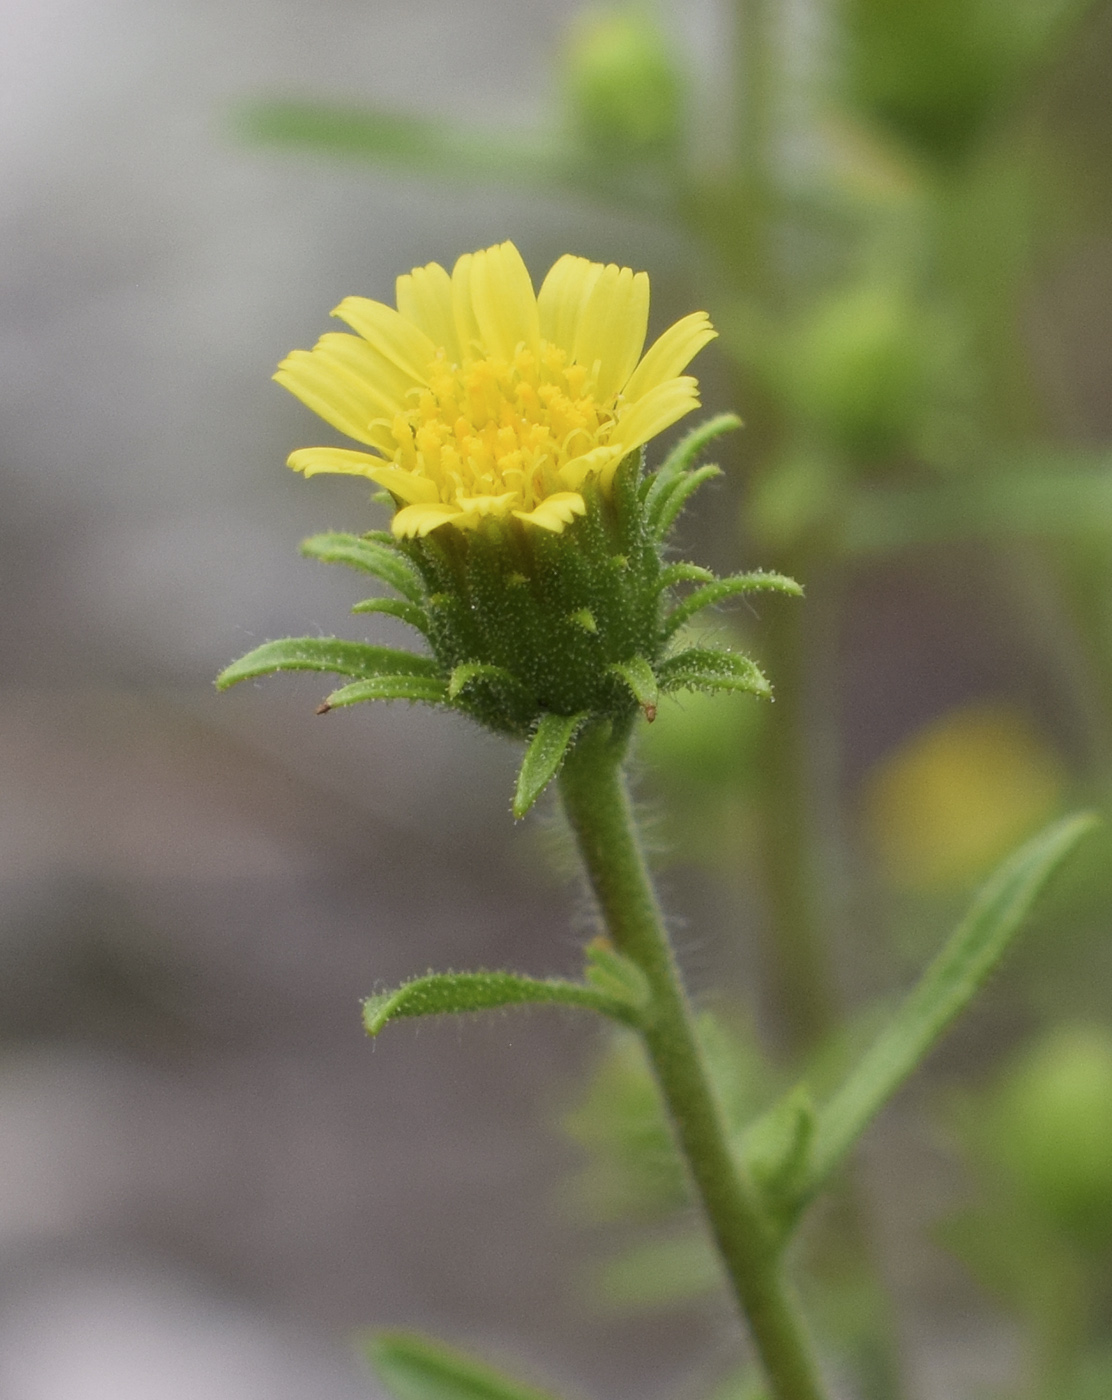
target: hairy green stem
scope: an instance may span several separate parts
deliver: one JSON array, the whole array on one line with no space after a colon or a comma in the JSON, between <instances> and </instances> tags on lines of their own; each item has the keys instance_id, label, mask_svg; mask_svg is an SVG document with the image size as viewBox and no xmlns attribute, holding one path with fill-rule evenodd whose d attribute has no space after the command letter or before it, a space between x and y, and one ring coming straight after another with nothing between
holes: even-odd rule
<instances>
[{"instance_id":1,"label":"hairy green stem","mask_svg":"<svg viewBox=\"0 0 1112 1400\"><path fill-rule=\"evenodd\" d=\"M653 997L642 1035L685 1158L740 1306L746 1318L776 1400L822 1400L822 1389L806 1335L782 1273L779 1241L765 1217L754 1186L731 1154L721 1113L712 1091L688 1004L638 838L622 771L626 741L613 739L607 726L599 726L579 740L560 774L562 799L592 887L615 946L643 970Z\"/></svg>"}]
</instances>

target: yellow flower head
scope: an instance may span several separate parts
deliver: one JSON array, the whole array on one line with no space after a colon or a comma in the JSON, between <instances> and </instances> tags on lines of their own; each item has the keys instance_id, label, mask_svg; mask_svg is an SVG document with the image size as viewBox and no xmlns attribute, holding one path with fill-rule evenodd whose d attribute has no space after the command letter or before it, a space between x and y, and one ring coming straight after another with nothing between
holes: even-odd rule
<instances>
[{"instance_id":1,"label":"yellow flower head","mask_svg":"<svg viewBox=\"0 0 1112 1400\"><path fill-rule=\"evenodd\" d=\"M443 524L473 530L484 517L513 517L557 534L587 507L581 489L592 478L607 492L620 460L698 406L697 381L681 371L716 334L704 312L691 313L663 333L642 357L649 309L648 275L567 255L555 262L537 295L517 247L509 242L459 258L450 275L436 262L397 278L397 310L369 299L348 296L333 312L358 334L325 334L311 351L294 350L273 377L333 426L372 449L372 453L321 447L295 451L288 464L308 476L325 471L367 477L402 502L391 526L396 537L424 536Z\"/></svg>"}]
</instances>

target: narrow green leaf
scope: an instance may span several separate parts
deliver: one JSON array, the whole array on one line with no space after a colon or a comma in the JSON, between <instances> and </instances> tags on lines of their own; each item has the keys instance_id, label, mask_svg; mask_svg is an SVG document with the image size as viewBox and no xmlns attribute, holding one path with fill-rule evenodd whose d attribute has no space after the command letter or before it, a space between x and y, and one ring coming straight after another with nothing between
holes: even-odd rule
<instances>
[{"instance_id":1,"label":"narrow green leaf","mask_svg":"<svg viewBox=\"0 0 1112 1400\"><path fill-rule=\"evenodd\" d=\"M417 703L448 704L447 684L437 675L399 673L385 674L345 686L331 693L318 709L318 713L326 713L330 710L368 701L406 700Z\"/></svg>"},{"instance_id":2,"label":"narrow green leaf","mask_svg":"<svg viewBox=\"0 0 1112 1400\"><path fill-rule=\"evenodd\" d=\"M385 1331L371 1334L362 1344L368 1359L382 1382L397 1400L556 1400L551 1392L541 1390L508 1376L467 1354L414 1332Z\"/></svg>"},{"instance_id":3,"label":"narrow green leaf","mask_svg":"<svg viewBox=\"0 0 1112 1400\"><path fill-rule=\"evenodd\" d=\"M755 592L768 591L802 596L803 589L795 580L780 574L762 571L756 571L721 579L695 590L674 607L665 619L663 637L670 637L693 616L702 609L715 605L731 597Z\"/></svg>"},{"instance_id":4,"label":"narrow green leaf","mask_svg":"<svg viewBox=\"0 0 1112 1400\"><path fill-rule=\"evenodd\" d=\"M587 962L585 974L587 982L598 991L614 999L625 1003L634 1011L641 1014L649 1007L651 991L645 974L637 964L617 951L607 938L595 937L586 948Z\"/></svg>"},{"instance_id":5,"label":"narrow green leaf","mask_svg":"<svg viewBox=\"0 0 1112 1400\"><path fill-rule=\"evenodd\" d=\"M453 701L469 684L480 679L498 683L509 688L520 688L517 679L507 670L499 666L478 662L467 662L455 667L450 676L448 687L448 698Z\"/></svg>"},{"instance_id":6,"label":"narrow green leaf","mask_svg":"<svg viewBox=\"0 0 1112 1400\"><path fill-rule=\"evenodd\" d=\"M699 454L713 441L719 437L742 426L742 420L732 412L714 416L695 426L676 444L658 470L647 477L643 484L645 506L652 512L661 493L669 484L693 466Z\"/></svg>"},{"instance_id":7,"label":"narrow green leaf","mask_svg":"<svg viewBox=\"0 0 1112 1400\"><path fill-rule=\"evenodd\" d=\"M411 981L393 991L369 997L363 1003L363 1025L370 1035L376 1036L389 1021L400 1018L471 1012L525 1004L562 1004L586 1008L630 1024L636 1023L638 1009L629 999L598 987L557 979L538 980L503 971L478 971L466 973L429 974Z\"/></svg>"},{"instance_id":8,"label":"narrow green leaf","mask_svg":"<svg viewBox=\"0 0 1112 1400\"><path fill-rule=\"evenodd\" d=\"M611 665L608 669L626 684L649 720L654 719L659 699L659 686L652 668L644 658L638 656L627 661Z\"/></svg>"},{"instance_id":9,"label":"narrow green leaf","mask_svg":"<svg viewBox=\"0 0 1112 1400\"><path fill-rule=\"evenodd\" d=\"M717 581L716 575L710 570L691 563L682 562L668 566L662 570L656 582L656 590L660 592L684 582L710 583Z\"/></svg>"},{"instance_id":10,"label":"narrow green leaf","mask_svg":"<svg viewBox=\"0 0 1112 1400\"><path fill-rule=\"evenodd\" d=\"M723 1281L722 1264L710 1240L700 1232L676 1238L656 1240L633 1247L607 1263L598 1271L596 1289L602 1300L612 1305L637 1309L667 1307L721 1288Z\"/></svg>"},{"instance_id":11,"label":"narrow green leaf","mask_svg":"<svg viewBox=\"0 0 1112 1400\"><path fill-rule=\"evenodd\" d=\"M958 539L1107 535L1112 526L1112 481L1109 454L1105 452L1043 453L1037 458L993 465L979 472L966 472L928 486L860 489L853 494L844 515L841 548L849 555L872 557L911 547Z\"/></svg>"},{"instance_id":12,"label":"narrow green leaf","mask_svg":"<svg viewBox=\"0 0 1112 1400\"><path fill-rule=\"evenodd\" d=\"M1006 859L977 894L966 917L885 1028L820 1113L806 1178L799 1192L800 1205L809 1200L843 1160L872 1119L920 1063L956 1016L966 1007L1000 961L1047 882L1099 819L1092 813L1080 813L1054 823Z\"/></svg>"},{"instance_id":13,"label":"narrow green leaf","mask_svg":"<svg viewBox=\"0 0 1112 1400\"><path fill-rule=\"evenodd\" d=\"M330 532L310 537L301 544L302 555L331 563L340 563L373 575L394 588L412 603L420 605L424 598L424 585L416 569L396 548L381 541L338 532Z\"/></svg>"},{"instance_id":14,"label":"narrow green leaf","mask_svg":"<svg viewBox=\"0 0 1112 1400\"><path fill-rule=\"evenodd\" d=\"M692 495L706 482L722 475L721 469L716 465L707 465L693 471L685 473L664 487L652 509L648 513L650 530L655 539L662 540L666 535Z\"/></svg>"},{"instance_id":15,"label":"narrow green leaf","mask_svg":"<svg viewBox=\"0 0 1112 1400\"><path fill-rule=\"evenodd\" d=\"M434 659L399 650L335 638L288 638L265 643L230 665L217 677L216 686L222 690L244 680L284 670L312 670L364 678L385 675L409 675L432 676L438 671Z\"/></svg>"},{"instance_id":16,"label":"narrow green leaf","mask_svg":"<svg viewBox=\"0 0 1112 1400\"><path fill-rule=\"evenodd\" d=\"M585 712L568 717L549 713L543 716L529 743L519 772L513 804L513 817L520 819L527 813L556 774L577 731L587 717Z\"/></svg>"},{"instance_id":17,"label":"narrow green leaf","mask_svg":"<svg viewBox=\"0 0 1112 1400\"><path fill-rule=\"evenodd\" d=\"M574 154L558 144L533 135L520 136L495 129L470 129L458 122L349 104L278 100L253 103L238 113L238 128L248 139L273 145L331 152L336 156L369 160L377 164L397 166L409 174L423 174L465 182L486 178L502 184L523 184L534 187L576 180Z\"/></svg>"},{"instance_id":18,"label":"narrow green leaf","mask_svg":"<svg viewBox=\"0 0 1112 1400\"><path fill-rule=\"evenodd\" d=\"M661 690L667 692L685 689L709 691L738 691L762 695L771 695L771 687L755 662L742 655L713 648L692 647L679 652L658 665L657 672Z\"/></svg>"},{"instance_id":19,"label":"narrow green leaf","mask_svg":"<svg viewBox=\"0 0 1112 1400\"><path fill-rule=\"evenodd\" d=\"M423 608L408 600L388 597L373 597L354 604L351 610L353 614L377 613L395 617L423 634L427 635L430 625L428 617Z\"/></svg>"}]
</instances>

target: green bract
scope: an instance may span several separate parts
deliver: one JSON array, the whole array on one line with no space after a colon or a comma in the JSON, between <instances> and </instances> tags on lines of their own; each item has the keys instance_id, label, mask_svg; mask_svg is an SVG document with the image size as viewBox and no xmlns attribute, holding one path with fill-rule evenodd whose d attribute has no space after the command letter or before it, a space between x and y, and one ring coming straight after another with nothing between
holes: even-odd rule
<instances>
[{"instance_id":1,"label":"green bract","mask_svg":"<svg viewBox=\"0 0 1112 1400\"><path fill-rule=\"evenodd\" d=\"M356 612L385 612L416 628L428 646L422 654L338 639L300 638L266 643L227 668L216 681L220 688L276 670L313 669L348 677L321 705L321 712L367 699L405 699L456 708L493 731L529 741L513 809L523 816L550 780L585 726L606 722L617 734L628 729L640 711L651 721L660 694L678 690L736 690L768 695L769 685L754 661L727 648L676 644L677 630L701 609L758 589L800 594L799 585L780 575L757 572L721 580L697 565L664 563L664 540L682 507L700 485L719 473L716 467L694 465L703 446L739 421L725 414L689 432L657 472L644 473L641 452L624 459L607 493L595 484L584 487L587 513L558 534L505 519L489 519L466 532L446 525L421 538L400 540L380 531L359 537L332 533L307 540L303 552L327 562L342 563L374 576L403 596L357 603Z\"/></svg>"}]
</instances>

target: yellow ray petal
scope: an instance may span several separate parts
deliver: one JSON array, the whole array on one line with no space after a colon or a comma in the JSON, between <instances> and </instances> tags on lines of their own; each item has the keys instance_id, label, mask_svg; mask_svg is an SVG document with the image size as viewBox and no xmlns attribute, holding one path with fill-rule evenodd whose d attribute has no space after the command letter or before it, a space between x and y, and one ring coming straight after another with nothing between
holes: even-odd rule
<instances>
[{"instance_id":1,"label":"yellow ray petal","mask_svg":"<svg viewBox=\"0 0 1112 1400\"><path fill-rule=\"evenodd\" d=\"M626 384L634 370L643 349L647 327L649 304L649 283L647 275L611 264L605 267L594 286L580 315L575 339L574 358L579 364L589 367L599 362L599 372L594 391L597 401L605 402Z\"/></svg>"},{"instance_id":2,"label":"yellow ray petal","mask_svg":"<svg viewBox=\"0 0 1112 1400\"><path fill-rule=\"evenodd\" d=\"M461 356L452 309L451 278L444 268L435 262L422 267L414 268L411 273L398 278L396 284L396 301L399 313L423 331L437 348L443 348L450 363L459 363Z\"/></svg>"},{"instance_id":3,"label":"yellow ray petal","mask_svg":"<svg viewBox=\"0 0 1112 1400\"><path fill-rule=\"evenodd\" d=\"M456 503L467 515L481 516L492 515L498 517L506 515L514 502L520 498L518 492L513 491L498 495L467 496L457 492Z\"/></svg>"},{"instance_id":4,"label":"yellow ray petal","mask_svg":"<svg viewBox=\"0 0 1112 1400\"><path fill-rule=\"evenodd\" d=\"M365 473L369 478L409 505L436 502L440 500L438 486L428 478L395 466L381 465L373 468Z\"/></svg>"},{"instance_id":5,"label":"yellow ray petal","mask_svg":"<svg viewBox=\"0 0 1112 1400\"><path fill-rule=\"evenodd\" d=\"M566 463L557 473L562 484L575 492L591 476L603 472L609 465L617 463L624 454L622 447L608 446L598 447Z\"/></svg>"},{"instance_id":6,"label":"yellow ray petal","mask_svg":"<svg viewBox=\"0 0 1112 1400\"><path fill-rule=\"evenodd\" d=\"M635 403L620 413L614 430L612 442L621 444L621 456L626 454L645 443L699 405L697 381L693 377L685 376L665 381L646 393Z\"/></svg>"},{"instance_id":7,"label":"yellow ray petal","mask_svg":"<svg viewBox=\"0 0 1112 1400\"><path fill-rule=\"evenodd\" d=\"M391 524L392 532L400 538L424 537L432 530L445 523L459 521L462 513L456 506L443 503L420 503L406 506L397 512Z\"/></svg>"},{"instance_id":8,"label":"yellow ray petal","mask_svg":"<svg viewBox=\"0 0 1112 1400\"><path fill-rule=\"evenodd\" d=\"M417 326L388 305L366 298L352 296L345 298L331 314L345 322L416 385L427 385L426 371L436 352L436 344Z\"/></svg>"},{"instance_id":9,"label":"yellow ray petal","mask_svg":"<svg viewBox=\"0 0 1112 1400\"><path fill-rule=\"evenodd\" d=\"M322 473L354 475L374 480L374 473L386 465L382 458L345 449L321 447L300 449L292 453L287 460L288 467L303 474L308 478Z\"/></svg>"},{"instance_id":10,"label":"yellow ray petal","mask_svg":"<svg viewBox=\"0 0 1112 1400\"><path fill-rule=\"evenodd\" d=\"M375 409L373 415L391 418L411 404L411 394L415 386L412 377L360 337L339 333L327 333L319 339L312 352L322 363L351 377Z\"/></svg>"},{"instance_id":11,"label":"yellow ray petal","mask_svg":"<svg viewBox=\"0 0 1112 1400\"><path fill-rule=\"evenodd\" d=\"M471 284L473 254L463 254L455 263L451 277L451 293L453 321L462 360L482 356L482 338L472 303Z\"/></svg>"},{"instance_id":12,"label":"yellow ray petal","mask_svg":"<svg viewBox=\"0 0 1112 1400\"><path fill-rule=\"evenodd\" d=\"M347 377L334 375L320 359L309 351L296 350L283 360L273 378L324 420L346 435L370 446L380 446L381 433L371 427L371 420L378 415L376 407L362 388Z\"/></svg>"},{"instance_id":13,"label":"yellow ray petal","mask_svg":"<svg viewBox=\"0 0 1112 1400\"><path fill-rule=\"evenodd\" d=\"M560 492L547 497L531 512L513 511L514 516L526 523L560 534L568 524L577 516L586 515L586 505L582 496L575 492Z\"/></svg>"},{"instance_id":14,"label":"yellow ray petal","mask_svg":"<svg viewBox=\"0 0 1112 1400\"><path fill-rule=\"evenodd\" d=\"M540 333L547 342L564 350L570 359L574 349L579 318L594 286L603 271L603 265L569 254L561 257L552 267L543 282L538 298Z\"/></svg>"},{"instance_id":15,"label":"yellow ray petal","mask_svg":"<svg viewBox=\"0 0 1112 1400\"><path fill-rule=\"evenodd\" d=\"M623 396L631 404L665 381L680 375L695 355L718 334L705 312L694 312L683 318L668 329L654 342L624 387Z\"/></svg>"},{"instance_id":16,"label":"yellow ray petal","mask_svg":"<svg viewBox=\"0 0 1112 1400\"><path fill-rule=\"evenodd\" d=\"M488 352L509 361L522 343L536 355L539 347L539 321L536 298L530 277L520 254L511 241L473 254L470 272L470 292L475 318L484 344Z\"/></svg>"}]
</instances>

